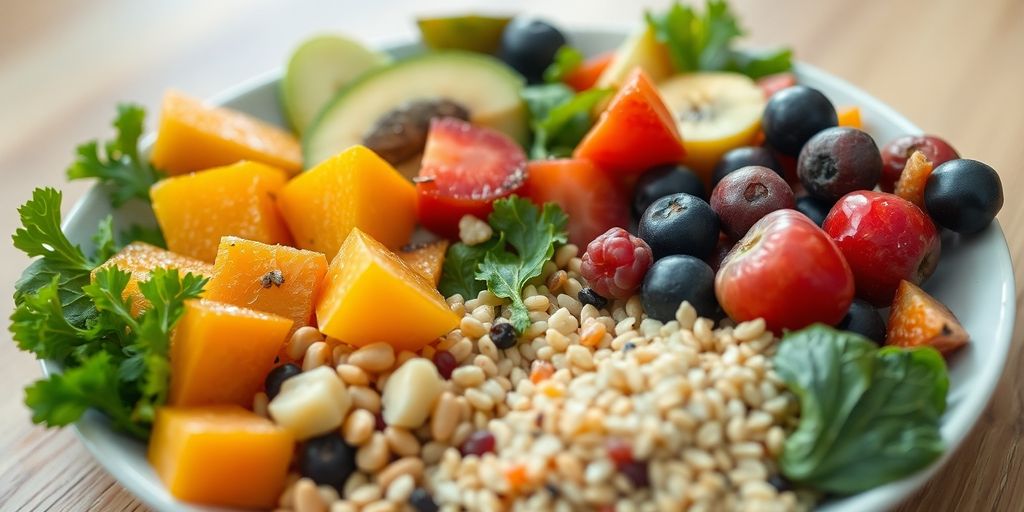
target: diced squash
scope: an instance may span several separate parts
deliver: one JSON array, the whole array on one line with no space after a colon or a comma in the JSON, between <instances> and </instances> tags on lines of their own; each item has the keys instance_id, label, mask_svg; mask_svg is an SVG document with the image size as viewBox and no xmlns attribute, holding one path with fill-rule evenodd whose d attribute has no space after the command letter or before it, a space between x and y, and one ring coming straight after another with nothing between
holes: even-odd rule
<instances>
[{"instance_id":1,"label":"diced squash","mask_svg":"<svg viewBox=\"0 0 1024 512\"><path fill-rule=\"evenodd\" d=\"M862 122L859 108L856 106L850 106L839 110L837 114L838 120L838 125L841 126L862 129Z\"/></svg>"},{"instance_id":2,"label":"diced squash","mask_svg":"<svg viewBox=\"0 0 1024 512\"><path fill-rule=\"evenodd\" d=\"M455 328L460 321L431 282L405 264L400 258L360 229L354 228L331 263L316 309L319 328L326 335L356 346L360 346L379 341L391 344L397 350L414 351Z\"/></svg>"},{"instance_id":3,"label":"diced squash","mask_svg":"<svg viewBox=\"0 0 1024 512\"><path fill-rule=\"evenodd\" d=\"M414 186L389 164L366 147L359 145L350 148L294 178L286 185L279 198L280 209L295 239L296 246L323 253L332 259L352 229L359 228L391 249L397 249L408 242L416 223L416 191Z\"/></svg>"},{"instance_id":4,"label":"diced squash","mask_svg":"<svg viewBox=\"0 0 1024 512\"><path fill-rule=\"evenodd\" d=\"M257 162L240 162L232 165L163 180L154 185L150 192L154 211L170 251L213 263L222 236L234 236L270 244L290 244L291 238L276 206L276 199L285 185L286 177L283 171Z\"/></svg>"},{"instance_id":5,"label":"diced squash","mask_svg":"<svg viewBox=\"0 0 1024 512\"><path fill-rule=\"evenodd\" d=\"M954 315L946 306L914 284L904 280L899 285L890 312L886 344L904 347L930 346L947 355L969 342L969 335Z\"/></svg>"},{"instance_id":6,"label":"diced squash","mask_svg":"<svg viewBox=\"0 0 1024 512\"><path fill-rule=\"evenodd\" d=\"M123 293L124 298L129 301L132 314L137 316L149 308L149 301L139 291L138 284L149 280L153 270L158 268L177 269L181 275L190 273L209 278L213 275L213 266L206 262L185 256L142 242L133 242L125 247L92 272L93 278L100 269L111 266L115 266L131 274L131 278Z\"/></svg>"},{"instance_id":7,"label":"diced squash","mask_svg":"<svg viewBox=\"0 0 1024 512\"><path fill-rule=\"evenodd\" d=\"M171 494L181 500L209 505L272 509L284 487L294 448L294 439L288 431L269 420L236 406L176 407L158 408L148 450L148 459Z\"/></svg>"},{"instance_id":8,"label":"diced squash","mask_svg":"<svg viewBox=\"0 0 1024 512\"><path fill-rule=\"evenodd\" d=\"M215 263L212 277L206 288L204 298L281 316L293 320L292 331L306 325L314 325L314 301L327 270L328 262L323 254L280 245L271 245L235 237L223 237L221 241Z\"/></svg>"},{"instance_id":9,"label":"diced squash","mask_svg":"<svg viewBox=\"0 0 1024 512\"><path fill-rule=\"evenodd\" d=\"M233 404L245 407L251 406L254 394L260 390L266 377L292 326L292 321L279 316L227 304L205 300L192 300L185 303L185 311L175 329L170 348L171 366L169 401L170 405L191 406Z\"/></svg>"},{"instance_id":10,"label":"diced squash","mask_svg":"<svg viewBox=\"0 0 1024 512\"><path fill-rule=\"evenodd\" d=\"M446 240L440 240L408 248L398 254L401 258L409 267L418 272L436 285L440 282L441 274L446 252L450 242Z\"/></svg>"},{"instance_id":11,"label":"diced squash","mask_svg":"<svg viewBox=\"0 0 1024 512\"><path fill-rule=\"evenodd\" d=\"M176 91L168 91L163 98L157 137L152 150L151 159L154 166L173 175L181 174L231 164L241 160L251 160L265 163L285 170L294 175L302 169L301 145L292 134L270 124L240 112L225 108L209 106L196 99L184 95Z\"/></svg>"}]
</instances>

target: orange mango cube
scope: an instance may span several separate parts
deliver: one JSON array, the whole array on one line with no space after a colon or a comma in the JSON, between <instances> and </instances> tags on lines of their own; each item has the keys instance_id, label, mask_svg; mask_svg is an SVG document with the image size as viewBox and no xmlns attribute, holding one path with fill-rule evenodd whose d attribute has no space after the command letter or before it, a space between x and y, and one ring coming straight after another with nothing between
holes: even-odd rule
<instances>
[{"instance_id":1,"label":"orange mango cube","mask_svg":"<svg viewBox=\"0 0 1024 512\"><path fill-rule=\"evenodd\" d=\"M148 459L171 494L181 500L209 505L232 507L273 508L285 486L294 447L294 438L288 431L269 420L236 406L210 406L193 408L167 407L158 408L148 450Z\"/></svg>"},{"instance_id":2,"label":"orange mango cube","mask_svg":"<svg viewBox=\"0 0 1024 512\"><path fill-rule=\"evenodd\" d=\"M212 263L216 257L221 236L236 236L269 244L288 244L292 241L288 230L277 209L276 198L285 186L286 176L283 171L260 163L247 161L163 180L154 185L150 191L153 209L169 248L173 252Z\"/></svg>"},{"instance_id":3,"label":"orange mango cube","mask_svg":"<svg viewBox=\"0 0 1024 512\"><path fill-rule=\"evenodd\" d=\"M313 324L314 301L327 270L328 261L323 254L280 245L271 245L235 237L223 237L221 241L215 263L212 277L206 288L204 298L281 316L293 320L293 331L299 327Z\"/></svg>"},{"instance_id":4,"label":"orange mango cube","mask_svg":"<svg viewBox=\"0 0 1024 512\"><path fill-rule=\"evenodd\" d=\"M191 300L185 303L185 310L174 332L170 349L171 368L169 404L183 406L221 405L232 404L250 408L254 396L260 389L292 327L293 320L224 303L202 300Z\"/></svg>"},{"instance_id":5,"label":"orange mango cube","mask_svg":"<svg viewBox=\"0 0 1024 512\"><path fill-rule=\"evenodd\" d=\"M92 271L93 280L98 270L111 266L117 266L120 270L130 273L131 277L123 293L123 297L129 302L132 315L138 316L149 308L149 302L139 290L138 284L149 280L153 270L158 268L177 269L182 276L189 273L209 278L213 275L214 268L209 263L185 256L142 242L133 242L123 248L104 263Z\"/></svg>"},{"instance_id":6,"label":"orange mango cube","mask_svg":"<svg viewBox=\"0 0 1024 512\"><path fill-rule=\"evenodd\" d=\"M837 113L838 122L838 126L849 127L860 129L863 127L861 117L860 109L856 106L849 106L851 107L840 108Z\"/></svg>"},{"instance_id":7,"label":"orange mango cube","mask_svg":"<svg viewBox=\"0 0 1024 512\"><path fill-rule=\"evenodd\" d=\"M332 259L353 228L359 228L393 250L408 242L416 223L416 188L388 163L366 147L358 145L350 148L292 179L284 188L278 199L280 210L292 233L297 247L323 253Z\"/></svg>"},{"instance_id":8,"label":"orange mango cube","mask_svg":"<svg viewBox=\"0 0 1024 512\"><path fill-rule=\"evenodd\" d=\"M354 228L330 264L324 286L316 307L317 318L321 332L351 345L360 346L375 342L386 342L398 350L415 351L439 337L445 335L459 324L459 318L450 309L442 296L424 276L408 267L400 258L360 229Z\"/></svg>"},{"instance_id":9,"label":"orange mango cube","mask_svg":"<svg viewBox=\"0 0 1024 512\"><path fill-rule=\"evenodd\" d=\"M241 112L225 108L209 106L196 99L184 95L176 91L168 91L163 99L157 136L151 155L152 165L172 175L181 174L234 163L241 160L253 160L283 169L294 175L302 169L301 145L291 133Z\"/></svg>"},{"instance_id":10,"label":"orange mango cube","mask_svg":"<svg viewBox=\"0 0 1024 512\"><path fill-rule=\"evenodd\" d=\"M446 240L440 240L405 249L397 254L410 268L418 272L432 282L436 288L440 280L444 261L449 242Z\"/></svg>"}]
</instances>

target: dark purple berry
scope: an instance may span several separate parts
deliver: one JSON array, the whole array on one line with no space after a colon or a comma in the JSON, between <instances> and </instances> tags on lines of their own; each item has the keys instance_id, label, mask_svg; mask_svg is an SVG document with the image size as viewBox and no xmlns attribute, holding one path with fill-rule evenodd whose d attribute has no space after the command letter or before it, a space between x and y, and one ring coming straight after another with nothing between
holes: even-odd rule
<instances>
[{"instance_id":1,"label":"dark purple berry","mask_svg":"<svg viewBox=\"0 0 1024 512\"><path fill-rule=\"evenodd\" d=\"M481 456L486 453L494 453L496 444L495 438L489 431L481 430L473 433L464 441L460 449L462 456L472 455Z\"/></svg>"},{"instance_id":2,"label":"dark purple berry","mask_svg":"<svg viewBox=\"0 0 1024 512\"><path fill-rule=\"evenodd\" d=\"M582 304L586 305L589 304L600 310L607 306L608 300L604 297L600 295L591 288L583 288L578 294L578 298Z\"/></svg>"},{"instance_id":3,"label":"dark purple berry","mask_svg":"<svg viewBox=\"0 0 1024 512\"><path fill-rule=\"evenodd\" d=\"M265 392L270 400L277 396L284 381L301 373L301 367L293 363L289 363L277 367L271 370L266 377L265 382Z\"/></svg>"},{"instance_id":4,"label":"dark purple berry","mask_svg":"<svg viewBox=\"0 0 1024 512\"><path fill-rule=\"evenodd\" d=\"M512 348L517 344L518 340L515 330L511 323L506 322L494 323L490 330L490 338L497 348L502 349L508 349Z\"/></svg>"},{"instance_id":5,"label":"dark purple berry","mask_svg":"<svg viewBox=\"0 0 1024 512\"><path fill-rule=\"evenodd\" d=\"M416 488L409 497L409 504L418 512L436 512L440 509L428 491L422 488Z\"/></svg>"},{"instance_id":6,"label":"dark purple berry","mask_svg":"<svg viewBox=\"0 0 1024 512\"><path fill-rule=\"evenodd\" d=\"M451 378L452 373L458 365L458 363L454 356L448 351L438 351L433 356L432 360L438 371L443 378L447 380Z\"/></svg>"}]
</instances>

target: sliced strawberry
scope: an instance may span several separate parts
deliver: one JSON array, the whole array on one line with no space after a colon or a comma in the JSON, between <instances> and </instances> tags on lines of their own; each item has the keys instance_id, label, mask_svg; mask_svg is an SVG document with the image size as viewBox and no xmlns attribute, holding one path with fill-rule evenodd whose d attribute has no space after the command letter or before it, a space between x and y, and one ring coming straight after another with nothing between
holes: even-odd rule
<instances>
[{"instance_id":1,"label":"sliced strawberry","mask_svg":"<svg viewBox=\"0 0 1024 512\"><path fill-rule=\"evenodd\" d=\"M796 76L789 72L780 73L769 75L759 78L756 82L758 86L764 91L765 98L769 98L775 93L783 89L796 85Z\"/></svg>"},{"instance_id":2,"label":"sliced strawberry","mask_svg":"<svg viewBox=\"0 0 1024 512\"><path fill-rule=\"evenodd\" d=\"M528 164L528 178L524 193L539 205L548 202L557 202L568 215L569 219L568 229L570 242L583 249L595 238L613 227L627 227L629 220L628 203L617 185L609 175L596 168L590 161L580 159L535 160Z\"/></svg>"},{"instance_id":3,"label":"sliced strawberry","mask_svg":"<svg viewBox=\"0 0 1024 512\"><path fill-rule=\"evenodd\" d=\"M574 151L574 157L590 160L599 168L616 176L632 176L643 172L655 165L680 162L686 154L674 118L651 81L641 69L637 68L632 73L594 125Z\"/></svg>"},{"instance_id":4,"label":"sliced strawberry","mask_svg":"<svg viewBox=\"0 0 1024 512\"><path fill-rule=\"evenodd\" d=\"M419 221L426 228L442 236L454 239L458 237L458 221L468 213L485 220L492 208L493 201L509 195L521 187L525 180L526 157L520 146L506 135L488 128L474 126L464 121L453 118L435 118L431 123L417 181L418 202L417 207Z\"/></svg>"}]
</instances>

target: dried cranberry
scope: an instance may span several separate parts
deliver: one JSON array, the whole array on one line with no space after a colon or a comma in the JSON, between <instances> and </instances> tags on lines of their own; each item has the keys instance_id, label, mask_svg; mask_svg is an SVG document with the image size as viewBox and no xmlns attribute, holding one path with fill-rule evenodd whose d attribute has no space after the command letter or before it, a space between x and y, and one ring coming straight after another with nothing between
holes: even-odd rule
<instances>
[{"instance_id":1,"label":"dried cranberry","mask_svg":"<svg viewBox=\"0 0 1024 512\"><path fill-rule=\"evenodd\" d=\"M645 461L633 461L619 467L619 471L632 483L635 488L641 488L649 486L648 465Z\"/></svg>"},{"instance_id":2,"label":"dried cranberry","mask_svg":"<svg viewBox=\"0 0 1024 512\"><path fill-rule=\"evenodd\" d=\"M433 356L432 360L441 376L445 379L450 379L454 370L458 365L458 363L454 356L448 351L438 351Z\"/></svg>"},{"instance_id":3,"label":"dried cranberry","mask_svg":"<svg viewBox=\"0 0 1024 512\"><path fill-rule=\"evenodd\" d=\"M606 443L606 449L609 457L615 465L617 469L621 469L626 465L634 462L633 452L631 446L628 441L617 438L611 438Z\"/></svg>"},{"instance_id":4,"label":"dried cranberry","mask_svg":"<svg viewBox=\"0 0 1024 512\"><path fill-rule=\"evenodd\" d=\"M387 425L385 421L381 412L377 412L375 415L375 429L378 431L382 431L386 429Z\"/></svg>"},{"instance_id":5,"label":"dried cranberry","mask_svg":"<svg viewBox=\"0 0 1024 512\"><path fill-rule=\"evenodd\" d=\"M496 442L494 436L488 430L477 431L470 435L462 445L460 449L462 456L472 455L481 456L486 453L494 453Z\"/></svg>"}]
</instances>

